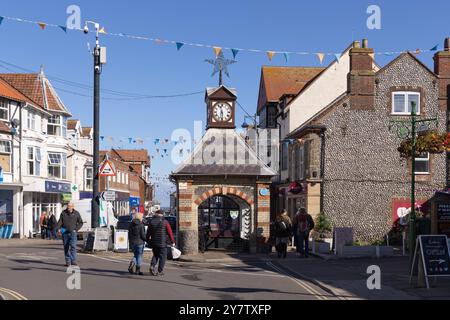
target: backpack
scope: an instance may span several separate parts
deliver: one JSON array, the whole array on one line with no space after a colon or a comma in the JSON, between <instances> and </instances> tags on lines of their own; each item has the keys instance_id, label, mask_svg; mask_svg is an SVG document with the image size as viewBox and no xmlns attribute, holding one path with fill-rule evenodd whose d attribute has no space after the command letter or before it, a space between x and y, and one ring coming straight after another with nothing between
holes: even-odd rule
<instances>
[{"instance_id":1,"label":"backpack","mask_svg":"<svg viewBox=\"0 0 450 320\"><path fill-rule=\"evenodd\" d=\"M297 218L297 228L299 233L303 233L309 231L309 226L308 219L307 215L298 215Z\"/></svg>"}]
</instances>

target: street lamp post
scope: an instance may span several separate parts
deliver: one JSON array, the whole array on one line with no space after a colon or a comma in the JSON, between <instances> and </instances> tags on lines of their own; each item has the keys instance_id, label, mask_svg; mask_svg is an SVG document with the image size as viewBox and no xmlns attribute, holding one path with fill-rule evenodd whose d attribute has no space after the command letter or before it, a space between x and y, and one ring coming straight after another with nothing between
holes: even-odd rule
<instances>
[{"instance_id":1,"label":"street lamp post","mask_svg":"<svg viewBox=\"0 0 450 320\"><path fill-rule=\"evenodd\" d=\"M91 227L94 229L99 227L99 168L100 164L99 162L100 140L100 78L102 70L102 64L106 63L105 48L101 48L99 40L100 24L92 21L87 21L85 25L84 32L89 33L88 24L92 24L95 26L96 38L96 42L93 54L94 60L94 86L93 109L93 116L94 120L93 127L94 133L93 140L93 192L91 212Z\"/></svg>"},{"instance_id":2,"label":"street lamp post","mask_svg":"<svg viewBox=\"0 0 450 320\"><path fill-rule=\"evenodd\" d=\"M411 200L411 205L409 223L409 239L410 268L413 268L412 263L416 245L416 205L415 196L416 174L416 169L417 133L423 129L428 130L428 127L431 122L437 122L437 118L422 119L418 120L417 117L417 106L416 102L411 102L411 120L390 120L390 130L395 127L396 128L398 137L402 139L411 138L411 192L410 196ZM419 130L417 124L421 126Z\"/></svg>"}]
</instances>

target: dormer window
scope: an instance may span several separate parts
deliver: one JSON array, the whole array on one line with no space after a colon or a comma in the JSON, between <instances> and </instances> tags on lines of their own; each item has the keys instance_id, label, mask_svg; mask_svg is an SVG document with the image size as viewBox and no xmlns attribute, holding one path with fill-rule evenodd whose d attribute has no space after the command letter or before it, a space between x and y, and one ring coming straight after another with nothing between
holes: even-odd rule
<instances>
[{"instance_id":1,"label":"dormer window","mask_svg":"<svg viewBox=\"0 0 450 320\"><path fill-rule=\"evenodd\" d=\"M421 111L420 98L420 93L418 92L401 91L397 91L392 93L392 115L411 115L412 109L412 102L416 103L416 114L419 115Z\"/></svg>"},{"instance_id":2,"label":"dormer window","mask_svg":"<svg viewBox=\"0 0 450 320\"><path fill-rule=\"evenodd\" d=\"M9 121L9 104L7 100L3 99L1 99L0 102L0 121Z\"/></svg>"},{"instance_id":3,"label":"dormer window","mask_svg":"<svg viewBox=\"0 0 450 320\"><path fill-rule=\"evenodd\" d=\"M47 134L53 136L60 136L65 138L67 135L67 118L64 117L60 115L54 115L49 118L47 128Z\"/></svg>"}]
</instances>

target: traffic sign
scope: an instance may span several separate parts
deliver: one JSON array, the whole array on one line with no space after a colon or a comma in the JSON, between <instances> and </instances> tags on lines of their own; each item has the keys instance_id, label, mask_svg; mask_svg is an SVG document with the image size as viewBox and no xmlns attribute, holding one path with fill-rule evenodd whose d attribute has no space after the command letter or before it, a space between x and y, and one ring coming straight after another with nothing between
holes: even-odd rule
<instances>
[{"instance_id":1,"label":"traffic sign","mask_svg":"<svg viewBox=\"0 0 450 320\"><path fill-rule=\"evenodd\" d=\"M102 193L101 196L104 201L115 201L116 199L116 192L114 191L106 191Z\"/></svg>"},{"instance_id":2,"label":"traffic sign","mask_svg":"<svg viewBox=\"0 0 450 320\"><path fill-rule=\"evenodd\" d=\"M109 160L105 160L101 166L100 170L99 171L99 176L106 177L112 177L116 176L116 172L113 165Z\"/></svg>"}]
</instances>

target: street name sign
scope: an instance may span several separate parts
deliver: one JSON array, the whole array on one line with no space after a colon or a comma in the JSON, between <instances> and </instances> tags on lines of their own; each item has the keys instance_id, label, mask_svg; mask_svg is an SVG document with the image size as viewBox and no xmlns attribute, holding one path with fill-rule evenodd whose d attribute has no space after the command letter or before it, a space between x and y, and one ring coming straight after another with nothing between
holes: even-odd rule
<instances>
[{"instance_id":1,"label":"street name sign","mask_svg":"<svg viewBox=\"0 0 450 320\"><path fill-rule=\"evenodd\" d=\"M116 172L113 165L109 160L105 160L101 166L99 172L99 176L106 177L112 177L116 176Z\"/></svg>"},{"instance_id":2,"label":"street name sign","mask_svg":"<svg viewBox=\"0 0 450 320\"><path fill-rule=\"evenodd\" d=\"M414 255L411 277L412 277L417 259L419 263L422 263L423 269L423 273L426 283L428 289L429 285L428 277L450 277L450 254L448 244L448 240L446 235L420 235L417 240L416 251Z\"/></svg>"}]
</instances>

